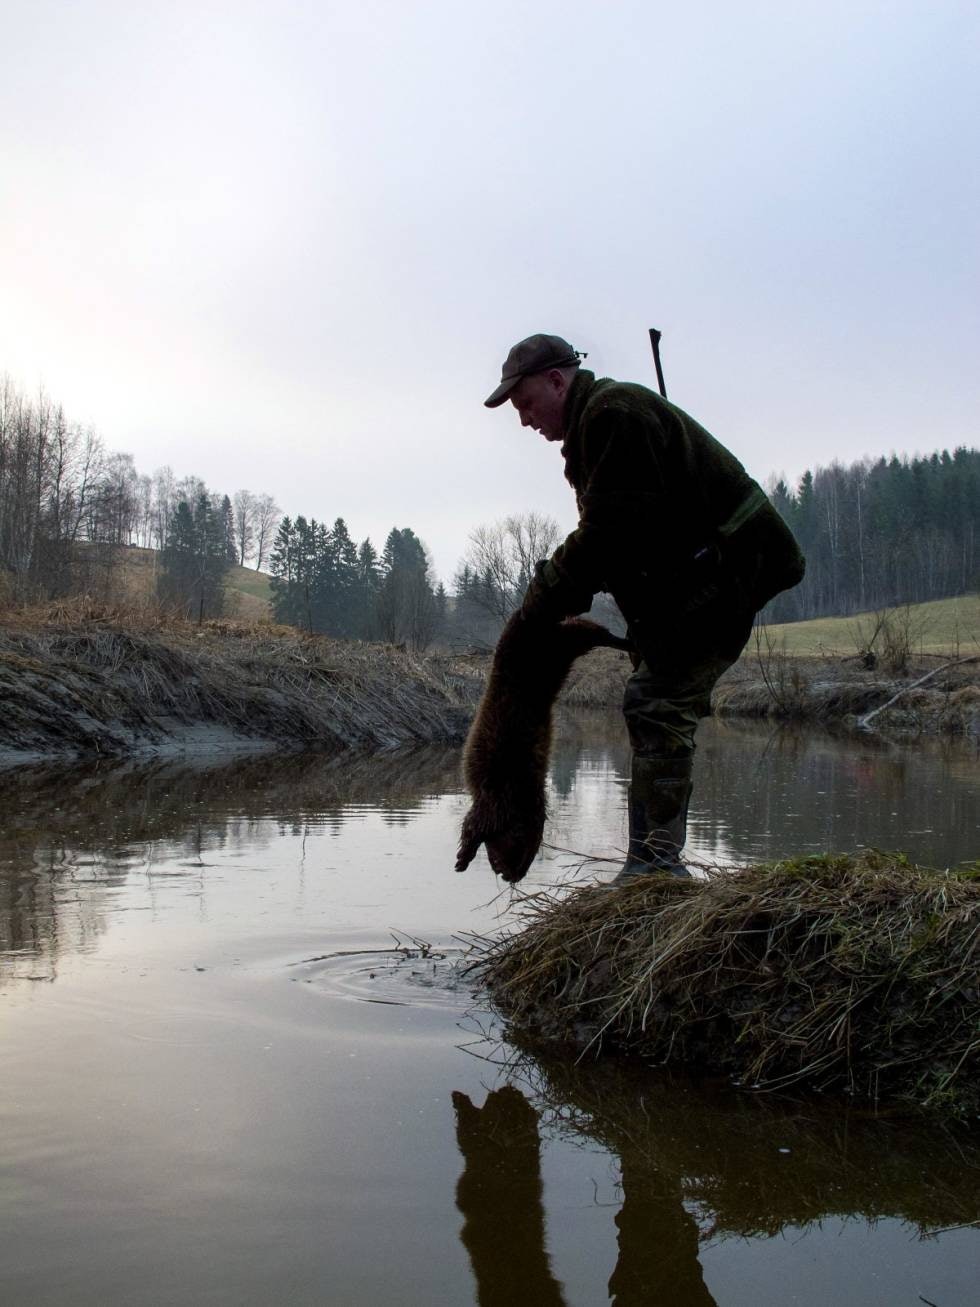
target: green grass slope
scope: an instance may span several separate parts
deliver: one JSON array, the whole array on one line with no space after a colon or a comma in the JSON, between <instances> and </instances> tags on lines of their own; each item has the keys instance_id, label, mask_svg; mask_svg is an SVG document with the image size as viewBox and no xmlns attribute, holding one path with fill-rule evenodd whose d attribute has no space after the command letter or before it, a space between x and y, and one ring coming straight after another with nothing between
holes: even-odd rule
<instances>
[{"instance_id":1,"label":"green grass slope","mask_svg":"<svg viewBox=\"0 0 980 1307\"><path fill-rule=\"evenodd\" d=\"M226 575L227 616L249 621L272 620L270 578L268 574L249 568L233 566ZM159 555L155 549L132 546L120 551L117 575L118 596L137 603L151 601L155 595Z\"/></svg>"},{"instance_id":2,"label":"green grass slope","mask_svg":"<svg viewBox=\"0 0 980 1307\"><path fill-rule=\"evenodd\" d=\"M933 654L954 657L980 653L980 595L972 594L886 610L890 621L909 633L911 654ZM768 632L777 647L789 654L807 656L854 654L866 648L878 621L876 613L865 613L844 617L830 617L801 622L769 626Z\"/></svg>"},{"instance_id":3,"label":"green grass slope","mask_svg":"<svg viewBox=\"0 0 980 1307\"><path fill-rule=\"evenodd\" d=\"M226 579L226 591L230 600L229 607L234 615L253 621L272 620L270 578L268 574L253 569L235 566L230 569Z\"/></svg>"}]
</instances>

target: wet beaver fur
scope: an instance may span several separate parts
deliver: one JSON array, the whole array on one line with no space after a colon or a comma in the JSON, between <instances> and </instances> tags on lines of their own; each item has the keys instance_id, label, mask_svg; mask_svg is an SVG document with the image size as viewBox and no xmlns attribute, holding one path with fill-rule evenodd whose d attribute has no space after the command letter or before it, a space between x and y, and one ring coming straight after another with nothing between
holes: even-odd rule
<instances>
[{"instance_id":1,"label":"wet beaver fur","mask_svg":"<svg viewBox=\"0 0 980 1307\"><path fill-rule=\"evenodd\" d=\"M578 617L555 623L527 620L518 612L509 619L497 643L488 682L466 741L463 762L463 776L473 802L463 822L455 870L462 871L469 866L481 844L485 844L492 869L506 881L515 883L524 877L540 847L546 814L545 783L549 759L553 705L575 659L598 646L629 650L629 643L598 624Z\"/></svg>"}]
</instances>

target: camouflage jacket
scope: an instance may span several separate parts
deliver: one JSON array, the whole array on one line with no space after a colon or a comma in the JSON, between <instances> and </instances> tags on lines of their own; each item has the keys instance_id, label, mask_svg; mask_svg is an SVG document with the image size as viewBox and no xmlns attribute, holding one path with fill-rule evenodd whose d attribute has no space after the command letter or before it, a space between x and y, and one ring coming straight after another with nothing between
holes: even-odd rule
<instances>
[{"instance_id":1,"label":"camouflage jacket","mask_svg":"<svg viewBox=\"0 0 980 1307\"><path fill-rule=\"evenodd\" d=\"M687 414L644 386L613 381L583 370L574 379L567 402L563 451L566 477L576 493L580 522L543 568L541 579L568 612L582 611L597 591L610 591L627 618L639 618L654 609L662 614L690 612L720 596L741 609L758 610L770 597L802 579L804 562L794 539L758 484L749 477L739 460Z\"/></svg>"}]
</instances>

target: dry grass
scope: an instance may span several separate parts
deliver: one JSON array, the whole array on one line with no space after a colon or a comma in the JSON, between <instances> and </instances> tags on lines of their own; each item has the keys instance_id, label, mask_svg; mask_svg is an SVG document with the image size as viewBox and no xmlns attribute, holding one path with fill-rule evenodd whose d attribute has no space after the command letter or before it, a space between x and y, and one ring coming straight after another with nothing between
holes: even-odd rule
<instances>
[{"instance_id":1,"label":"dry grass","mask_svg":"<svg viewBox=\"0 0 980 1307\"><path fill-rule=\"evenodd\" d=\"M524 901L522 928L488 946L479 968L482 982L501 1011L517 1026L581 1048L611 1047L656 1063L685 1062L706 1065L757 1089L778 1089L801 1082L820 1089L966 1111L979 1107L978 961L980 865L957 872L939 872L911 865L901 855L863 854L814 857L736 871L709 871L706 881L651 878L619 890L589 886L557 897L539 894Z\"/></svg>"},{"instance_id":2,"label":"dry grass","mask_svg":"<svg viewBox=\"0 0 980 1307\"><path fill-rule=\"evenodd\" d=\"M116 548L112 556L112 565L105 578L106 589L99 592L127 606L145 607L154 605L161 556L159 550L137 546ZM272 620L270 577L267 573L232 565L225 576L225 612L230 616L250 621ZM83 542L79 547L82 559L89 546ZM4 598L2 584L0 580L0 604Z\"/></svg>"},{"instance_id":3,"label":"dry grass","mask_svg":"<svg viewBox=\"0 0 980 1307\"><path fill-rule=\"evenodd\" d=\"M342 745L391 746L412 742L461 740L468 715L465 697L438 665L386 646L311 637L274 624L225 621L197 625L167 618L154 607L111 607L80 599L9 614L0 637L0 695L6 708L0 720L0 747L17 750L120 754L145 745L161 744L188 725L217 726L238 736L328 749Z\"/></svg>"},{"instance_id":4,"label":"dry grass","mask_svg":"<svg viewBox=\"0 0 980 1307\"><path fill-rule=\"evenodd\" d=\"M718 682L712 697L713 711L720 716L759 718L821 723L840 722L856 725L860 719L874 712L875 727L896 734L942 733L964 735L980 735L980 659L972 657L952 664L929 656L912 661L903 676L884 676L880 671L863 669L856 660L790 656L781 650L768 650L751 644L741 660ZM877 710L894 698L894 703L879 714ZM927 682L918 688L915 682L928 676Z\"/></svg>"},{"instance_id":5,"label":"dry grass","mask_svg":"<svg viewBox=\"0 0 980 1307\"><path fill-rule=\"evenodd\" d=\"M570 672L560 696L560 702L568 706L591 708L622 704L626 680L633 669L628 654L616 650L600 648L577 660Z\"/></svg>"},{"instance_id":6,"label":"dry grass","mask_svg":"<svg viewBox=\"0 0 980 1307\"><path fill-rule=\"evenodd\" d=\"M940 733L954 735L980 735L980 660L947 666L935 655L912 658L905 675L884 675L881 670L865 670L854 657L798 656L753 641L737 664L718 683L712 697L712 710L719 716L759 718L780 721L853 724L901 691L896 703L875 719L875 728L895 734ZM560 695L559 704L576 708L620 707L631 666L628 656L613 650L598 649L576 662ZM486 656L468 656L468 675L484 677L490 660ZM922 689L910 688L917 677L941 669ZM467 656L456 656L457 665Z\"/></svg>"}]
</instances>

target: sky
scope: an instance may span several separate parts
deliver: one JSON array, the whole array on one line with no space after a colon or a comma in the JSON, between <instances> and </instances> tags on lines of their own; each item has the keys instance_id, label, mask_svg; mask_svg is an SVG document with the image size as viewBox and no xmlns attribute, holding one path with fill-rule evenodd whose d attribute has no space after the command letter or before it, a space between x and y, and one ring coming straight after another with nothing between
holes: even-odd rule
<instances>
[{"instance_id":1,"label":"sky","mask_svg":"<svg viewBox=\"0 0 980 1307\"><path fill-rule=\"evenodd\" d=\"M350 2L0 0L0 371L29 393L39 388L147 473L165 464L220 491L271 492L288 514L346 520L353 537L382 544L391 526L410 526L430 547L437 574L449 583L474 527L530 509L575 524L558 448L521 426L513 408L484 409L510 345L536 330L564 335L597 373L656 386L647 328L660 328L668 395L731 448L759 481L839 460L977 444L980 409L980 8L974 0L717 2L636 0L362 0Z\"/></svg>"}]
</instances>

